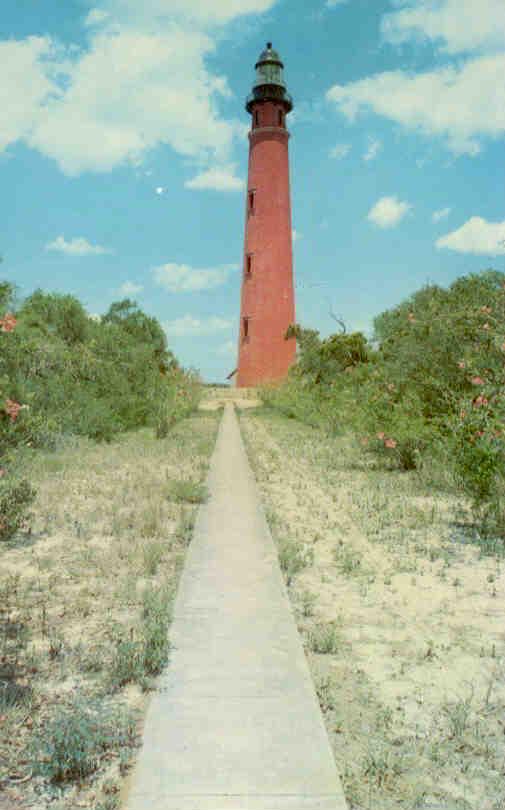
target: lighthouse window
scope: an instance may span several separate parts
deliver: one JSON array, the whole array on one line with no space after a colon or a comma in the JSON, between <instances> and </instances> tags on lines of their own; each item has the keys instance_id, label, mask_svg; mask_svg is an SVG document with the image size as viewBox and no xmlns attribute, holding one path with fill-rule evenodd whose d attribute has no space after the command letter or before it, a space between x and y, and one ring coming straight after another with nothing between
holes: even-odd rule
<instances>
[{"instance_id":1,"label":"lighthouse window","mask_svg":"<svg viewBox=\"0 0 505 810\"><path fill-rule=\"evenodd\" d=\"M244 316L243 321L243 336L244 340L248 340L249 336L249 318Z\"/></svg>"},{"instance_id":2,"label":"lighthouse window","mask_svg":"<svg viewBox=\"0 0 505 810\"><path fill-rule=\"evenodd\" d=\"M283 126L283 114L282 110L279 110L278 113L278 120L279 126Z\"/></svg>"},{"instance_id":3,"label":"lighthouse window","mask_svg":"<svg viewBox=\"0 0 505 810\"><path fill-rule=\"evenodd\" d=\"M255 111L254 116L255 126L259 126L259 112L257 111Z\"/></svg>"},{"instance_id":4,"label":"lighthouse window","mask_svg":"<svg viewBox=\"0 0 505 810\"><path fill-rule=\"evenodd\" d=\"M252 257L249 253L246 258L246 276L250 276L252 272Z\"/></svg>"},{"instance_id":5,"label":"lighthouse window","mask_svg":"<svg viewBox=\"0 0 505 810\"><path fill-rule=\"evenodd\" d=\"M248 197L248 204L249 214L253 214L254 213L255 201L255 193L254 191L250 191Z\"/></svg>"}]
</instances>

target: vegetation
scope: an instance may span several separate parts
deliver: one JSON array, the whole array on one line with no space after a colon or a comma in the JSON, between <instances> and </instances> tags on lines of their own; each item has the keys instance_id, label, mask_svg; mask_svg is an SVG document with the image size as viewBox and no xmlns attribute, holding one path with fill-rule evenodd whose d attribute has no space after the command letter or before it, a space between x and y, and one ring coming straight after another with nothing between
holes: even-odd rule
<instances>
[{"instance_id":1,"label":"vegetation","mask_svg":"<svg viewBox=\"0 0 505 810\"><path fill-rule=\"evenodd\" d=\"M38 492L32 508L31 533L22 532L1 544L0 606L0 786L14 805L20 791L24 802L70 810L80 806L112 810L120 796L121 781L137 749L139 728L155 678L167 663L170 653L168 635L173 601L198 505L167 497L180 480L202 488L216 436L219 414L198 411L177 423L164 440L157 439L151 427L126 432L105 443L77 435L54 450L42 448L22 460L25 473Z\"/></svg>"},{"instance_id":2,"label":"vegetation","mask_svg":"<svg viewBox=\"0 0 505 810\"><path fill-rule=\"evenodd\" d=\"M455 492L433 487L429 468L404 470L387 458L365 453L350 433L332 433L289 418L272 407L241 412L241 427L282 565L284 540L304 549L306 565L290 572L288 589L350 810L395 810L439 808L497 810L505 806L504 760L505 662L500 601L505 591L504 561L495 554L483 554L461 527L472 519L468 500Z\"/></svg>"},{"instance_id":3,"label":"vegetation","mask_svg":"<svg viewBox=\"0 0 505 810\"><path fill-rule=\"evenodd\" d=\"M90 317L78 300L72 296L36 291L17 306L13 286L4 281L0 286L0 540L10 537L23 525L34 496L33 487L21 476L19 461L20 451L43 447L56 447L64 436L77 435L108 442L118 433L145 426L153 428L158 438L164 438L179 419L192 411L197 401L199 386L195 375L183 371L167 346L165 334L157 321L144 313L136 304L128 299L113 303L103 318Z\"/></svg>"},{"instance_id":4,"label":"vegetation","mask_svg":"<svg viewBox=\"0 0 505 810\"><path fill-rule=\"evenodd\" d=\"M286 414L334 434L352 432L358 437L364 452L380 458L390 467L432 475L437 461L444 466L444 482L449 481L471 500L481 533L505 540L505 503L503 498L505 461L505 274L490 270L457 279L448 289L429 284L395 308L383 313L374 320L374 340L368 341L362 333L336 334L322 340L317 332L294 326L286 334L298 337L299 359L285 386L264 391L265 402Z\"/></svg>"}]
</instances>

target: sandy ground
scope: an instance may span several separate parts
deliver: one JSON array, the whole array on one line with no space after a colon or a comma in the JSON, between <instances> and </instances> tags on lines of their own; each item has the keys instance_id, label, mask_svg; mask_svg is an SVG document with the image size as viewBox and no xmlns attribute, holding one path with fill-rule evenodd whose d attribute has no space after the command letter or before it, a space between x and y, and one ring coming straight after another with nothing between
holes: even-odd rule
<instances>
[{"instance_id":1,"label":"sandy ground","mask_svg":"<svg viewBox=\"0 0 505 810\"><path fill-rule=\"evenodd\" d=\"M215 411L223 408L226 403L231 401L241 410L257 407L262 404L260 399L255 389L239 389L232 387L219 388L217 387L209 387L206 391L199 406L200 410L207 411Z\"/></svg>"},{"instance_id":2,"label":"sandy ground","mask_svg":"<svg viewBox=\"0 0 505 810\"><path fill-rule=\"evenodd\" d=\"M31 746L42 737L59 709L71 707L76 696L91 705L96 700L129 713L139 733L148 695L139 682L117 684L118 644L139 642L146 595L162 593L168 607L175 592L214 443L218 422L217 414L201 413L178 424L166 439L156 440L148 430L123 435L107 446L79 439L54 453L34 453L28 472L39 494L33 508L32 533L23 533L1 547L0 596L0 683L26 690L23 701L0 712L0 810L28 807L37 810L75 810L79 807L109 810L119 807L122 784L135 751L136 739L102 752L97 771L80 784L50 785L45 777L37 775Z\"/></svg>"},{"instance_id":3,"label":"sandy ground","mask_svg":"<svg viewBox=\"0 0 505 810\"><path fill-rule=\"evenodd\" d=\"M424 808L434 810L502 810L505 806L505 565L494 557L481 555L476 547L465 542L457 525L461 504L453 497L428 491L415 475L377 469L346 439L329 439L315 430L265 410L242 412L241 425L272 529L280 545L294 605L350 808L389 810L396 808Z\"/></svg>"}]
</instances>

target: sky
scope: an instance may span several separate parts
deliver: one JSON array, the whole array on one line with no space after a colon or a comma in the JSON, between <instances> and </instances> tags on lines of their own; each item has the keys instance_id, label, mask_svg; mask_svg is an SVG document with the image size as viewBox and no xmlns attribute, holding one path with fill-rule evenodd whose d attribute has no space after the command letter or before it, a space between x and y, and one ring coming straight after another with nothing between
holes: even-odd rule
<instances>
[{"instance_id":1,"label":"sky","mask_svg":"<svg viewBox=\"0 0 505 810\"><path fill-rule=\"evenodd\" d=\"M221 382L235 368L243 243L249 119L243 103L253 84L255 61L268 40L280 52L295 108L288 119L289 130L297 322L326 336L337 329L333 315L343 318L348 329L371 333L373 318L429 282L446 286L459 276L491 267L505 270L505 3L501 0L141 0L3 0L0 39L0 277L14 282L24 297L37 288L77 296L91 315L103 314L112 302L128 296L163 324L170 347L184 366L197 369L206 381Z\"/></svg>"}]
</instances>

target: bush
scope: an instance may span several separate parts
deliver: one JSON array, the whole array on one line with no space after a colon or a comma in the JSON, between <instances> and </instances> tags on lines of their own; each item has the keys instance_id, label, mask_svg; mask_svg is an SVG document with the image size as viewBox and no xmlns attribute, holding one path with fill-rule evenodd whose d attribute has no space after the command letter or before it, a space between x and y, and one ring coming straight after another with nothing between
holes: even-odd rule
<instances>
[{"instance_id":1,"label":"bush","mask_svg":"<svg viewBox=\"0 0 505 810\"><path fill-rule=\"evenodd\" d=\"M177 503L183 503L200 504L206 502L209 496L208 490L206 486L197 482L182 479L173 481L169 484L168 495L169 499Z\"/></svg>"},{"instance_id":2,"label":"bush","mask_svg":"<svg viewBox=\"0 0 505 810\"><path fill-rule=\"evenodd\" d=\"M317 624L310 632L308 637L310 649L317 654L334 654L340 651L342 644L340 631L335 623L330 622L325 624Z\"/></svg>"},{"instance_id":3,"label":"bush","mask_svg":"<svg viewBox=\"0 0 505 810\"><path fill-rule=\"evenodd\" d=\"M305 550L301 544L282 538L278 540L278 554L280 567L285 577L287 586L291 584L294 576L313 562L313 555L311 550Z\"/></svg>"},{"instance_id":4,"label":"bush","mask_svg":"<svg viewBox=\"0 0 505 810\"><path fill-rule=\"evenodd\" d=\"M133 718L123 711L113 710L101 702L85 703L83 699L76 699L73 703L58 709L51 721L44 726L36 737L33 746L34 770L38 773L57 783L82 780L97 770L104 755L107 751L126 746L133 747L135 739L135 727Z\"/></svg>"},{"instance_id":5,"label":"bush","mask_svg":"<svg viewBox=\"0 0 505 810\"><path fill-rule=\"evenodd\" d=\"M9 539L22 527L28 516L28 510L35 497L35 491L27 480L19 479L11 479L8 474L4 474L0 479L0 541Z\"/></svg>"},{"instance_id":6,"label":"bush","mask_svg":"<svg viewBox=\"0 0 505 810\"><path fill-rule=\"evenodd\" d=\"M263 392L264 402L286 414L331 432L345 429L356 433L363 448L389 465L405 471L420 469L432 457L443 458L446 470L462 493L470 498L482 527L494 524L495 530L504 531L505 519L502 509L505 460L505 273L489 270L457 279L448 289L427 285L398 306L383 313L375 319L373 343L368 343L360 333L334 335L322 340L316 331L293 326L287 333L298 338L299 356L286 384Z\"/></svg>"}]
</instances>

